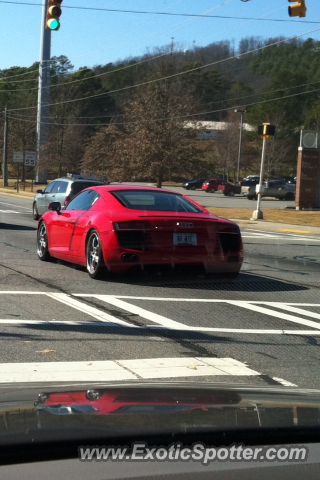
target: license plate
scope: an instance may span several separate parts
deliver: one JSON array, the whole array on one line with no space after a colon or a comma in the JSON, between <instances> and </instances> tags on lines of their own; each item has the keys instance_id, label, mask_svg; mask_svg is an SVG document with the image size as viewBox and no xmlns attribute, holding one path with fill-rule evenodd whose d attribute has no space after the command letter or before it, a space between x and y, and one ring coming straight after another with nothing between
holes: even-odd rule
<instances>
[{"instance_id":1,"label":"license plate","mask_svg":"<svg viewBox=\"0 0 320 480\"><path fill-rule=\"evenodd\" d=\"M189 245L197 245L197 234L193 233L173 233L173 244L178 246Z\"/></svg>"}]
</instances>

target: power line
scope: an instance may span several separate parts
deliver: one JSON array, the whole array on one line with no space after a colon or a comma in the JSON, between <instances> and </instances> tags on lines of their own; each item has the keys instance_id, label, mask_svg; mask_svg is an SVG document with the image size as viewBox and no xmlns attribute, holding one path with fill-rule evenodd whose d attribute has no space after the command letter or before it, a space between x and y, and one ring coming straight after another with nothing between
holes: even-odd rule
<instances>
[{"instance_id":1,"label":"power line","mask_svg":"<svg viewBox=\"0 0 320 480\"><path fill-rule=\"evenodd\" d=\"M226 103L233 101L236 101L254 97L274 94L282 91L314 85L320 83L320 81L310 82L302 84L290 86L279 89L274 90L261 93L257 93L239 97L234 97L217 101L203 103L198 106L214 105L225 102ZM108 118L123 117L123 114L112 114L114 115L80 116L74 115L68 116L68 118L87 119ZM16 113L15 120L22 119L20 120L29 119L34 119L34 116L19 114L18 118ZM230 109L227 106L224 110ZM97 125L107 125L105 124L94 124ZM53 118L51 117L42 117L45 118ZM66 125L65 123L60 125Z\"/></svg>"},{"instance_id":2,"label":"power line","mask_svg":"<svg viewBox=\"0 0 320 480\"><path fill-rule=\"evenodd\" d=\"M46 106L53 106L72 103L89 99L94 98L100 98L110 94L152 84L161 81L166 80L190 73L211 66L233 59L239 58L256 52L300 37L320 30L320 28L303 33L299 35L294 36L287 39L280 40L270 44L263 46L257 48L241 54L232 56L215 62L213 62L197 67L181 72L156 79L151 80L130 86L128 86L106 92L83 97L81 98L67 100L60 102L50 103ZM26 110L38 107L36 106L32 107L27 107L12 109L9 110L9 112Z\"/></svg>"},{"instance_id":3,"label":"power line","mask_svg":"<svg viewBox=\"0 0 320 480\"><path fill-rule=\"evenodd\" d=\"M275 101L282 100L299 96L320 91L320 88L311 90L288 95L281 97L274 98L251 103L250 104L236 105L231 107L214 110L192 114L163 118L143 120L144 121L120 122L115 122L111 125L127 125L149 123L172 120L182 118L187 118L204 115L223 112L229 110L240 108L246 108L250 106L255 106L260 104L269 103ZM87 127L92 126L109 126L111 123L103 124L68 123L61 124L63 123L46 122L42 122L47 125L66 126L83 126ZM32 120L23 120L10 115L9 119L22 121L32 123Z\"/></svg>"},{"instance_id":4,"label":"power line","mask_svg":"<svg viewBox=\"0 0 320 480\"><path fill-rule=\"evenodd\" d=\"M236 16L214 15L208 15L188 13L178 13L157 11L131 10L115 9L96 7L91 7L71 6L63 5L63 8L79 10L100 11L119 13L144 14L170 16L198 17L209 18L221 18L225 19L248 20L262 21L281 22L292 22L297 23L297 21L292 19L268 19L264 18L242 17ZM0 0L0 3L19 5L34 6L42 6L41 4L29 2L20 2L14 1ZM320 21L310 21L306 20L300 21L299 19L299 23L318 24L320 23Z\"/></svg>"}]
</instances>

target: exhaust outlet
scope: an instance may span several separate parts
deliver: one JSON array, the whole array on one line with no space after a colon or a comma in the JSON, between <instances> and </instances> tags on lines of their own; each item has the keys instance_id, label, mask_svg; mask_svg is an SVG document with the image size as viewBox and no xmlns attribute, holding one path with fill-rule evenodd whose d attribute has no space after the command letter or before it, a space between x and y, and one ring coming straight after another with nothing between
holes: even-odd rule
<instances>
[{"instance_id":1,"label":"exhaust outlet","mask_svg":"<svg viewBox=\"0 0 320 480\"><path fill-rule=\"evenodd\" d=\"M139 256L135 254L123 254L121 257L122 261L128 263L134 263L139 261Z\"/></svg>"}]
</instances>

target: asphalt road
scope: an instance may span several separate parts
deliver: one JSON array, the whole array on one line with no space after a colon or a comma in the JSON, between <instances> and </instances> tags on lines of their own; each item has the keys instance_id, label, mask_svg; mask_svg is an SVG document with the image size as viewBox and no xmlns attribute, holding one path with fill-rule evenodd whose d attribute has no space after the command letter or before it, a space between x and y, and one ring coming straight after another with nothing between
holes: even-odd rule
<instances>
[{"instance_id":1,"label":"asphalt road","mask_svg":"<svg viewBox=\"0 0 320 480\"><path fill-rule=\"evenodd\" d=\"M236 195L233 197L225 196L221 193L216 192L212 194L198 189L194 191L185 189L181 187L164 187L188 196L198 203L205 207L238 208L252 208L254 211L257 202L253 200L248 200L244 195ZM272 198L262 198L262 209L275 209L287 207L295 207L295 201L284 201Z\"/></svg>"},{"instance_id":2,"label":"asphalt road","mask_svg":"<svg viewBox=\"0 0 320 480\"><path fill-rule=\"evenodd\" d=\"M60 261L48 263L40 262L36 255L35 240L37 223L32 219L30 201L0 196L0 391L13 382L34 384L44 381L50 384L108 380L165 379L262 385L277 385L319 388L320 350L320 306L319 283L320 261L320 237L301 235L278 234L248 230L242 231L245 248L245 260L242 272L234 283L199 275L137 275L116 276L100 281L92 281L84 270Z\"/></svg>"}]
</instances>

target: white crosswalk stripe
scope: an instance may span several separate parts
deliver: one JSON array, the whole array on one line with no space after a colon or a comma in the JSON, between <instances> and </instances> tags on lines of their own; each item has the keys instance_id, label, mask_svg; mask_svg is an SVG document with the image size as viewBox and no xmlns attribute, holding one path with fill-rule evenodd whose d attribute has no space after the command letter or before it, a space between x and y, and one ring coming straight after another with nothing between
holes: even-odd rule
<instances>
[{"instance_id":1,"label":"white crosswalk stripe","mask_svg":"<svg viewBox=\"0 0 320 480\"><path fill-rule=\"evenodd\" d=\"M6 325L11 328L16 326L31 325L52 329L58 326L71 325L81 328L102 328L105 333L114 329L127 329L126 335L138 331L152 338L156 333L192 332L206 334L228 333L228 335L275 335L320 336L320 303L271 302L258 300L242 301L232 299L147 297L118 295L80 294L69 295L64 293L20 291L1 291L0 295L3 305L6 296L18 295L23 309L23 296L41 296L41 304L44 309L47 302L57 302L57 311L61 311L61 303L66 310L62 318L49 320L21 318L9 318L0 318L2 330ZM236 376L255 376L262 374L244 363L231 358L183 358L164 358L111 360L72 362L14 363L0 364L0 384L12 382L45 382L49 381L66 382L88 381L97 382L120 380L155 379L186 377L229 375ZM230 307L239 312L246 310L256 314L263 327L268 324L268 317L283 323L284 328L242 328L241 324L235 328L228 324L228 319L233 320L226 315L223 328L186 324L155 312L164 302L196 304L218 304L220 310L225 306L230 312ZM274 378L277 382L287 386L292 384L284 379ZM120 317L125 315L126 322L118 318L117 311ZM112 307L114 314L105 313ZM129 321L133 314L135 323ZM213 313L210 321L216 319ZM290 324L294 324L295 328L290 328ZM90 299L95 301L90 306ZM51 303L51 310L56 310ZM148 308L144 308L147 302ZM248 325L247 320L244 325Z\"/></svg>"}]
</instances>

